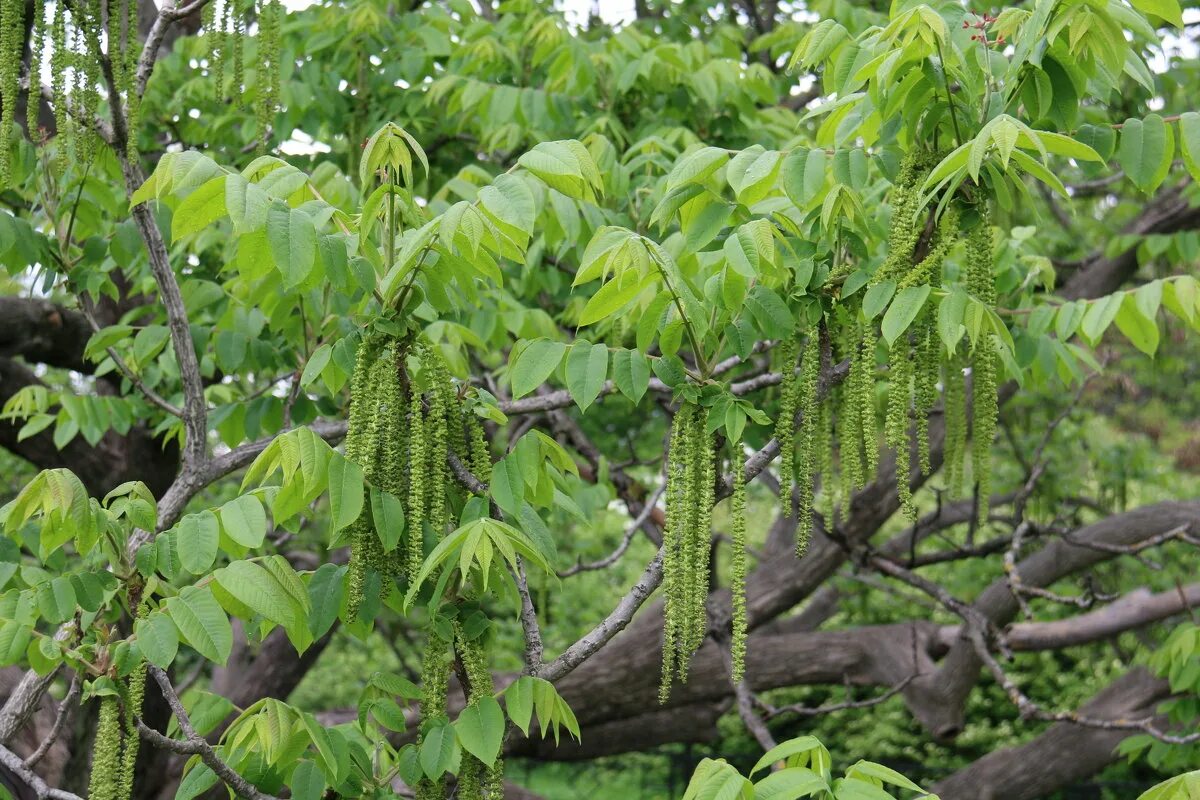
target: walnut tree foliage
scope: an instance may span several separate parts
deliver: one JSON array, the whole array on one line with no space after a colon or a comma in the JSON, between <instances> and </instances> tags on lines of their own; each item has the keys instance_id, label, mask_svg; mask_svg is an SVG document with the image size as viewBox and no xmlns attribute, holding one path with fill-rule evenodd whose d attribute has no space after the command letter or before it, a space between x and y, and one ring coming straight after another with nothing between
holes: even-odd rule
<instances>
[{"instance_id":1,"label":"walnut tree foliage","mask_svg":"<svg viewBox=\"0 0 1200 800\"><path fill-rule=\"evenodd\" d=\"M996 463L1004 407L1082 393L1117 341L1152 359L1172 336L1200 331L1196 196L1200 151L1194 63L1157 67L1163 42L1186 28L1177 0L1033 0L996 10L974 3L640 3L635 23L571 25L547 2L326 2L289 14L278 0L0 2L0 260L6 268L0 335L1 445L38 467L0 508L0 663L28 671L0 711L4 745L61 675L96 723L85 796L132 798L150 760L176 757L177 798L194 798L221 784L240 797L504 797L504 756L588 746L589 727L624 719L570 686L639 630L641 665L624 702L660 714L720 692L767 752L747 776L725 760L700 761L684 798L933 797L893 768L860 760L835 778L828 749L810 735L776 744L767 722L789 712L761 701L755 633L815 589L760 590L755 577L806 585L849 563L922 596L956 625L936 646L967 675L986 673L1024 717L1117 736L1103 744L1178 769L1192 760L1200 643L1195 624L1179 624L1134 676L1158 688L1119 718L1031 696L1005 667L1023 632L1006 624L1037 602L1091 609L1103 591L1063 598L1048 586L1103 559L1196 540L1199 511L1183 499L1149 520L1082 517L1077 498L1042 487L1048 439L1066 416L1025 425L1024 476ZM397 635L418 669L358 676L356 708L339 718L286 700L302 669L271 693L217 692L215 675L261 657L310 665L337 630L360 639ZM616 565L643 534L656 551L580 636L565 637L544 617L548 594L573 599L572 576ZM1001 552L1004 609L960 598L922 567ZM861 679L908 697L925 725L945 707L915 674ZM72 795L4 746L4 773L42 798ZM585 564L585 544L613 507L629 528L613 554ZM1164 620L1200 596L1181 584L1116 632ZM917 554L917 533L957 507L953 549ZM1195 779L1185 773L1145 795L1168 798ZM789 534L783 549L754 527L765 519ZM1087 520L1110 541L1078 546ZM875 533L912 528L899 549ZM668 723L658 743L691 739ZM967 797L951 776L940 796Z\"/></svg>"}]
</instances>

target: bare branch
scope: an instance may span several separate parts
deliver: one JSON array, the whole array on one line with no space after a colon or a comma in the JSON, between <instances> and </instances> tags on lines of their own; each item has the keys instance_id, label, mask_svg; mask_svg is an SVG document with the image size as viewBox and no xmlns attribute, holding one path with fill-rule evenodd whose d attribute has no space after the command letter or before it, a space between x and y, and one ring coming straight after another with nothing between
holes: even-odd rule
<instances>
[{"instance_id":1,"label":"bare branch","mask_svg":"<svg viewBox=\"0 0 1200 800\"><path fill-rule=\"evenodd\" d=\"M77 673L72 676L68 692L60 704L54 723L50 731L38 747L25 761L25 766L32 769L49 751L60 735L72 707L78 702L81 692L81 682Z\"/></svg>"},{"instance_id":2,"label":"bare branch","mask_svg":"<svg viewBox=\"0 0 1200 800\"><path fill-rule=\"evenodd\" d=\"M658 487L652 497L644 504L642 509L627 527L621 541L613 552L597 561L585 563L581 560L571 567L557 572L560 578L570 577L583 572L604 569L617 562L628 549L636 533L649 518L666 488L665 484Z\"/></svg>"},{"instance_id":3,"label":"bare branch","mask_svg":"<svg viewBox=\"0 0 1200 800\"><path fill-rule=\"evenodd\" d=\"M6 747L0 745L0 763L26 784L35 794L39 800L84 800L77 795L61 790L52 788L39 776L25 765L24 761L17 755Z\"/></svg>"},{"instance_id":4,"label":"bare branch","mask_svg":"<svg viewBox=\"0 0 1200 800\"><path fill-rule=\"evenodd\" d=\"M638 581L620 601L609 615L588 633L566 649L558 658L537 670L536 676L553 682L568 674L601 648L618 633L628 625L637 611L662 581L663 551L661 547L649 563Z\"/></svg>"}]
</instances>

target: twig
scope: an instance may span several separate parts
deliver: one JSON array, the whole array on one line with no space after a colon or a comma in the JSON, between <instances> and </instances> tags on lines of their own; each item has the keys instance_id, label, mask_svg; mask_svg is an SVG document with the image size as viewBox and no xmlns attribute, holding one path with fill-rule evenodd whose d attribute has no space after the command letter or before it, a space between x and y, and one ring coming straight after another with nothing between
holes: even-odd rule
<instances>
[{"instance_id":1,"label":"twig","mask_svg":"<svg viewBox=\"0 0 1200 800\"><path fill-rule=\"evenodd\" d=\"M263 793L235 771L217 755L212 746L196 732L181 701L171 685L168 676L159 667L151 665L149 671L158 684L186 739L182 741L170 738L147 726L139 719L138 726L140 735L155 746L184 754L195 754L236 793L249 800L279 800L275 796Z\"/></svg>"},{"instance_id":2,"label":"twig","mask_svg":"<svg viewBox=\"0 0 1200 800\"><path fill-rule=\"evenodd\" d=\"M867 708L885 702L903 691L917 676L915 674L907 677L899 683L882 693L867 699L858 701L847 701L822 705L814 707L807 707L800 703L782 707L773 707L767 706L767 719L786 714L795 714L802 717L813 717L838 712L844 710Z\"/></svg>"},{"instance_id":3,"label":"twig","mask_svg":"<svg viewBox=\"0 0 1200 800\"><path fill-rule=\"evenodd\" d=\"M81 686L78 672L72 676L68 692L61 703L51 730L37 748L25 761L25 766L32 769L48 752L60 735L71 708L78 701L81 691Z\"/></svg>"},{"instance_id":4,"label":"twig","mask_svg":"<svg viewBox=\"0 0 1200 800\"><path fill-rule=\"evenodd\" d=\"M0 763L26 784L31 789L39 800L84 800L80 796L61 790L52 788L39 776L26 766L23 760L15 753L4 746L0 746Z\"/></svg>"},{"instance_id":5,"label":"twig","mask_svg":"<svg viewBox=\"0 0 1200 800\"><path fill-rule=\"evenodd\" d=\"M580 559L576 564L569 568L557 571L557 575L561 578L567 578L582 572L598 570L606 568L617 562L627 550L637 532L649 517L667 487L663 485L658 488L650 499L644 504L642 509L627 527L621 541L615 550L608 555L596 561L585 563Z\"/></svg>"}]
</instances>

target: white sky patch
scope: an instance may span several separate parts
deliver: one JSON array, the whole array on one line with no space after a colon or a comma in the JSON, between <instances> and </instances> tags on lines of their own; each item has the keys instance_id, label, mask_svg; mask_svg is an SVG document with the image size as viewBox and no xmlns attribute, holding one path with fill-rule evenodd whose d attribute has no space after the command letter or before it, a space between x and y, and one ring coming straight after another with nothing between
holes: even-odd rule
<instances>
[{"instance_id":1,"label":"white sky patch","mask_svg":"<svg viewBox=\"0 0 1200 800\"><path fill-rule=\"evenodd\" d=\"M289 138L278 147L280 151L288 155L307 155L330 152L330 148L326 143L315 141L310 135L299 129L294 129Z\"/></svg>"}]
</instances>

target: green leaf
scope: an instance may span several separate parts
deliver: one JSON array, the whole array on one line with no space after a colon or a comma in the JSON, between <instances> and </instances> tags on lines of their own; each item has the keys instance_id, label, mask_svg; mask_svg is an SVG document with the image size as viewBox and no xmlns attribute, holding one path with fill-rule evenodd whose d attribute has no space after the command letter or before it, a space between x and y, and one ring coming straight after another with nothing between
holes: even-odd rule
<instances>
[{"instance_id":1,"label":"green leaf","mask_svg":"<svg viewBox=\"0 0 1200 800\"><path fill-rule=\"evenodd\" d=\"M146 618L137 620L134 628L138 649L146 659L164 670L171 664L177 653L179 642L177 628L164 613L156 611L150 613Z\"/></svg>"},{"instance_id":2,"label":"green leaf","mask_svg":"<svg viewBox=\"0 0 1200 800\"><path fill-rule=\"evenodd\" d=\"M793 761L808 763L816 762L827 767L828 752L815 736L801 736L781 743L764 754L755 765L749 774L752 776L762 769L778 761L787 761L791 767ZM795 764L801 766L804 764Z\"/></svg>"},{"instance_id":3,"label":"green leaf","mask_svg":"<svg viewBox=\"0 0 1200 800\"><path fill-rule=\"evenodd\" d=\"M25 657L33 632L31 627L14 620L6 620L0 626L0 665L6 666L14 664Z\"/></svg>"},{"instance_id":4,"label":"green leaf","mask_svg":"<svg viewBox=\"0 0 1200 800\"><path fill-rule=\"evenodd\" d=\"M1089 303L1088 309L1084 315L1080 328L1081 332L1091 345L1095 345L1116 316L1122 304L1123 296L1118 293L1099 298Z\"/></svg>"},{"instance_id":5,"label":"green leaf","mask_svg":"<svg viewBox=\"0 0 1200 800\"><path fill-rule=\"evenodd\" d=\"M931 287L927 285L906 288L900 291L888 308L881 325L881 332L890 347L896 339L908 329L923 307L931 291Z\"/></svg>"},{"instance_id":6,"label":"green leaf","mask_svg":"<svg viewBox=\"0 0 1200 800\"><path fill-rule=\"evenodd\" d=\"M758 327L767 337L777 339L788 336L795 327L795 319L785 303L775 292L759 283L747 295L745 305L755 320Z\"/></svg>"},{"instance_id":7,"label":"green leaf","mask_svg":"<svg viewBox=\"0 0 1200 800\"><path fill-rule=\"evenodd\" d=\"M1184 24L1181 9L1177 0L1129 0L1132 6L1143 13L1157 16L1168 22L1177 28L1183 28Z\"/></svg>"},{"instance_id":8,"label":"green leaf","mask_svg":"<svg viewBox=\"0 0 1200 800\"><path fill-rule=\"evenodd\" d=\"M236 233L242 234L260 230L265 226L271 202L269 195L258 185L248 182L242 175L232 174L227 177L225 183L225 207L233 224Z\"/></svg>"},{"instance_id":9,"label":"green leaf","mask_svg":"<svg viewBox=\"0 0 1200 800\"><path fill-rule=\"evenodd\" d=\"M885 280L870 286L864 295L862 303L862 311L869 321L873 319L887 307L896 290L896 282L892 280Z\"/></svg>"},{"instance_id":10,"label":"green leaf","mask_svg":"<svg viewBox=\"0 0 1200 800\"><path fill-rule=\"evenodd\" d=\"M1179 119L1180 135L1180 148L1185 165L1195 181L1200 182L1200 113L1192 111L1181 114Z\"/></svg>"},{"instance_id":11,"label":"green leaf","mask_svg":"<svg viewBox=\"0 0 1200 800\"><path fill-rule=\"evenodd\" d=\"M204 575L212 566L216 558L220 535L220 527L217 517L210 511L206 510L200 513L186 516L179 523L176 536L179 556L183 569L194 575Z\"/></svg>"},{"instance_id":12,"label":"green leaf","mask_svg":"<svg viewBox=\"0 0 1200 800\"><path fill-rule=\"evenodd\" d=\"M650 376L650 368L648 359L640 350L621 349L614 352L612 369L614 382L620 392L636 404L641 400L647 390Z\"/></svg>"},{"instance_id":13,"label":"green leaf","mask_svg":"<svg viewBox=\"0 0 1200 800\"><path fill-rule=\"evenodd\" d=\"M524 497L525 482L521 472L518 460L514 455L504 457L493 465L489 486L489 492L501 509L510 514L517 514Z\"/></svg>"},{"instance_id":14,"label":"green leaf","mask_svg":"<svg viewBox=\"0 0 1200 800\"><path fill-rule=\"evenodd\" d=\"M390 493L371 487L370 491L372 515L375 529L385 552L391 552L398 544L405 528L405 519L404 510L399 498Z\"/></svg>"},{"instance_id":15,"label":"green leaf","mask_svg":"<svg viewBox=\"0 0 1200 800\"><path fill-rule=\"evenodd\" d=\"M964 292L956 289L946 296L939 305L937 325L939 335L948 352L953 354L958 343L966 332L966 327L962 324L969 297Z\"/></svg>"},{"instance_id":16,"label":"green leaf","mask_svg":"<svg viewBox=\"0 0 1200 800\"><path fill-rule=\"evenodd\" d=\"M450 724L435 725L424 733L420 749L419 761L427 777L436 780L451 768L456 759L458 746L454 729Z\"/></svg>"},{"instance_id":17,"label":"green leaf","mask_svg":"<svg viewBox=\"0 0 1200 800\"><path fill-rule=\"evenodd\" d=\"M459 742L463 748L489 767L493 766L500 751L504 732L504 716L500 707L496 700L488 694L463 710L454 724Z\"/></svg>"},{"instance_id":18,"label":"green leaf","mask_svg":"<svg viewBox=\"0 0 1200 800\"><path fill-rule=\"evenodd\" d=\"M228 618L208 587L185 587L179 595L166 601L166 610L185 641L206 659L224 665L232 649L232 629Z\"/></svg>"},{"instance_id":19,"label":"green leaf","mask_svg":"<svg viewBox=\"0 0 1200 800\"><path fill-rule=\"evenodd\" d=\"M802 797L810 797L829 790L828 783L813 771L802 767L794 767L780 770L769 775L755 784L755 800L795 800Z\"/></svg>"},{"instance_id":20,"label":"green leaf","mask_svg":"<svg viewBox=\"0 0 1200 800\"><path fill-rule=\"evenodd\" d=\"M1191 800L1200 795L1200 770L1182 774L1158 784L1140 795L1136 800Z\"/></svg>"},{"instance_id":21,"label":"green leaf","mask_svg":"<svg viewBox=\"0 0 1200 800\"><path fill-rule=\"evenodd\" d=\"M175 209L172 216L172 242L177 242L180 238L200 231L226 214L226 176L222 175L207 182L191 192Z\"/></svg>"},{"instance_id":22,"label":"green leaf","mask_svg":"<svg viewBox=\"0 0 1200 800\"><path fill-rule=\"evenodd\" d=\"M331 513L331 532L335 532L350 525L358 518L362 511L364 500L364 480L361 467L335 451L331 456L328 470Z\"/></svg>"},{"instance_id":23,"label":"green leaf","mask_svg":"<svg viewBox=\"0 0 1200 800\"><path fill-rule=\"evenodd\" d=\"M76 606L76 596L72 585L69 579L65 577L57 577L37 585L37 596L38 608L43 618L54 624L60 624L74 617Z\"/></svg>"},{"instance_id":24,"label":"green leaf","mask_svg":"<svg viewBox=\"0 0 1200 800\"><path fill-rule=\"evenodd\" d=\"M825 164L827 156L823 148L807 150L803 148L795 148L787 155L781 169L781 181L785 191L794 204L803 209L817 205L824 192L826 177L826 169Z\"/></svg>"},{"instance_id":25,"label":"green leaf","mask_svg":"<svg viewBox=\"0 0 1200 800\"><path fill-rule=\"evenodd\" d=\"M1114 320L1119 330L1140 350L1148 355L1153 356L1159 343L1159 331L1155 319L1146 315L1137 302L1134 294L1128 292L1121 303Z\"/></svg>"},{"instance_id":26,"label":"green leaf","mask_svg":"<svg viewBox=\"0 0 1200 800\"><path fill-rule=\"evenodd\" d=\"M889 784L919 792L924 791L919 786L895 770L880 764L863 760L861 760L846 770L846 777L851 778L858 778L862 776Z\"/></svg>"},{"instance_id":27,"label":"green leaf","mask_svg":"<svg viewBox=\"0 0 1200 800\"><path fill-rule=\"evenodd\" d=\"M566 349L565 344L547 339L534 339L519 354L510 372L510 380L514 399L524 396L543 384L558 366Z\"/></svg>"},{"instance_id":28,"label":"green leaf","mask_svg":"<svg viewBox=\"0 0 1200 800\"><path fill-rule=\"evenodd\" d=\"M303 212L290 208L281 201L271 205L267 215L266 233L272 256L276 265L283 277L284 287L288 289L296 288L308 278L314 266L317 246L316 229L311 219Z\"/></svg>"},{"instance_id":29,"label":"green leaf","mask_svg":"<svg viewBox=\"0 0 1200 800\"><path fill-rule=\"evenodd\" d=\"M602 344L593 344L585 339L576 339L567 355L566 368L566 379L568 390L581 411L586 411L599 395L607 379L608 363L608 348Z\"/></svg>"},{"instance_id":30,"label":"green leaf","mask_svg":"<svg viewBox=\"0 0 1200 800\"><path fill-rule=\"evenodd\" d=\"M1151 193L1165 178L1167 172L1163 168L1164 163L1168 169L1173 152L1170 130L1160 115L1150 114L1143 120L1129 119L1123 124L1120 135L1120 143L1117 155L1119 163L1136 186L1145 193Z\"/></svg>"},{"instance_id":31,"label":"green leaf","mask_svg":"<svg viewBox=\"0 0 1200 800\"><path fill-rule=\"evenodd\" d=\"M182 779L176 791L174 800L191 800L204 794L220 782L219 778L213 770L198 760L198 756L189 762L190 767Z\"/></svg>"},{"instance_id":32,"label":"green leaf","mask_svg":"<svg viewBox=\"0 0 1200 800\"><path fill-rule=\"evenodd\" d=\"M536 217L536 205L533 195L525 181L513 175L505 175L498 176L492 184L481 189L478 196L482 208L489 213L500 228L519 242L525 242L532 233Z\"/></svg>"},{"instance_id":33,"label":"green leaf","mask_svg":"<svg viewBox=\"0 0 1200 800\"><path fill-rule=\"evenodd\" d=\"M714 147L701 147L678 161L667 178L666 189L668 193L683 184L703 182L728 161L728 152L722 148Z\"/></svg>"},{"instance_id":34,"label":"green leaf","mask_svg":"<svg viewBox=\"0 0 1200 800\"><path fill-rule=\"evenodd\" d=\"M238 560L215 572L214 577L223 590L257 614L288 629L297 627L304 622L306 628L306 611L283 583L270 571L251 561Z\"/></svg>"},{"instance_id":35,"label":"green leaf","mask_svg":"<svg viewBox=\"0 0 1200 800\"><path fill-rule=\"evenodd\" d=\"M332 347L328 344L323 344L314 351L305 365L301 378L301 386L307 388L318 378L330 361L332 354Z\"/></svg>"},{"instance_id":36,"label":"green leaf","mask_svg":"<svg viewBox=\"0 0 1200 800\"><path fill-rule=\"evenodd\" d=\"M261 502L254 495L243 495L224 504L219 510L220 522L225 535L242 547L255 548L262 546L266 532L266 514Z\"/></svg>"},{"instance_id":37,"label":"green leaf","mask_svg":"<svg viewBox=\"0 0 1200 800\"><path fill-rule=\"evenodd\" d=\"M344 593L344 578L347 567L327 563L318 568L309 581L307 589L310 608L308 623L310 632L314 639L319 639L331 628L339 613Z\"/></svg>"},{"instance_id":38,"label":"green leaf","mask_svg":"<svg viewBox=\"0 0 1200 800\"><path fill-rule=\"evenodd\" d=\"M1105 161L1112 157L1116 144L1116 131L1108 125L1095 125L1085 124L1080 127L1074 138L1081 143L1091 148Z\"/></svg>"},{"instance_id":39,"label":"green leaf","mask_svg":"<svg viewBox=\"0 0 1200 800\"><path fill-rule=\"evenodd\" d=\"M134 363L140 366L144 366L162 350L169 338L169 331L165 326L157 325L151 325L142 329L134 338L133 353Z\"/></svg>"},{"instance_id":40,"label":"green leaf","mask_svg":"<svg viewBox=\"0 0 1200 800\"><path fill-rule=\"evenodd\" d=\"M533 677L523 676L508 686L504 692L505 707L509 717L525 736L529 736L529 728L533 711Z\"/></svg>"},{"instance_id":41,"label":"green leaf","mask_svg":"<svg viewBox=\"0 0 1200 800\"><path fill-rule=\"evenodd\" d=\"M627 269L607 282L590 298L582 311L578 322L579 326L591 325L612 315L637 298L640 293L653 283L653 274L639 275L636 269Z\"/></svg>"},{"instance_id":42,"label":"green leaf","mask_svg":"<svg viewBox=\"0 0 1200 800\"><path fill-rule=\"evenodd\" d=\"M300 761L296 766L288 782L293 800L321 800L327 788L325 777L315 762L306 759Z\"/></svg>"}]
</instances>

